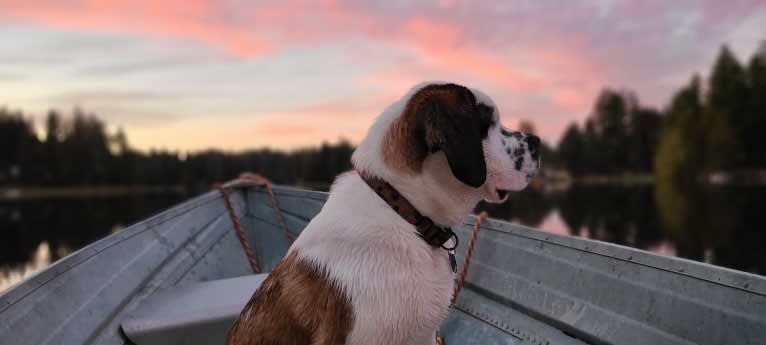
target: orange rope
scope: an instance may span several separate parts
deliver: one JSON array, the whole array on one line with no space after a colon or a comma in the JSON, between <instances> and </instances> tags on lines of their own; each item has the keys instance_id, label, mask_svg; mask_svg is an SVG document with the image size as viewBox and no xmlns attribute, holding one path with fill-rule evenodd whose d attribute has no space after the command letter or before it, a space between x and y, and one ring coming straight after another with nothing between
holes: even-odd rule
<instances>
[{"instance_id":1,"label":"orange rope","mask_svg":"<svg viewBox=\"0 0 766 345\"><path fill-rule=\"evenodd\" d=\"M461 289L467 273L475 242L477 238L480 227L482 223L487 217L487 213L483 210L477 217L473 227L472 234L470 239L467 245L466 252L461 270L459 274L453 291L453 295L451 303L454 304Z\"/></svg>"},{"instance_id":2,"label":"orange rope","mask_svg":"<svg viewBox=\"0 0 766 345\"><path fill-rule=\"evenodd\" d=\"M477 217L473 227L472 234L467 245L466 252L464 256L464 260L454 288L451 304L454 304L461 289L467 273L475 242L477 238L480 227L483 222L487 217L487 213L483 210ZM436 337L436 345L443 345L443 338L437 330Z\"/></svg>"},{"instance_id":3,"label":"orange rope","mask_svg":"<svg viewBox=\"0 0 766 345\"><path fill-rule=\"evenodd\" d=\"M271 205L275 212L275 215L278 221L283 234L287 240L290 245L294 242L295 238L288 232L288 228L284 220L283 216L279 207L278 206L276 198L272 188L272 184L269 180L262 176L251 172L247 172L240 175L240 179L257 182L258 183L265 186L270 197Z\"/></svg>"},{"instance_id":4,"label":"orange rope","mask_svg":"<svg viewBox=\"0 0 766 345\"><path fill-rule=\"evenodd\" d=\"M254 173L247 172L240 175L238 179L232 180L222 185L217 183L212 186L220 191L237 235L253 272L260 273L260 269L252 250L245 236L245 231L233 206L228 192L225 188L234 188L249 184L253 182L266 188L270 198L271 204L284 235L289 244L294 243L294 238L289 232L281 212L277 204L276 197L272 189L272 184L269 180L262 176Z\"/></svg>"},{"instance_id":5,"label":"orange rope","mask_svg":"<svg viewBox=\"0 0 766 345\"><path fill-rule=\"evenodd\" d=\"M244 229L235 211L231 202L230 197L224 186L217 183L213 185L222 195L231 220L234 226L238 238L244 250L245 254L253 272L254 273L260 273L260 269L252 251L245 236Z\"/></svg>"}]
</instances>

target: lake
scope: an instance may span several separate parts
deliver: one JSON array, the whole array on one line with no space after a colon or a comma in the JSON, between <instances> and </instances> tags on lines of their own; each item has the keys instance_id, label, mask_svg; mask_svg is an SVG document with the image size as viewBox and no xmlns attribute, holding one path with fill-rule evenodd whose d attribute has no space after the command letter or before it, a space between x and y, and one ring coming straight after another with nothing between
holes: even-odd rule
<instances>
[{"instance_id":1,"label":"lake","mask_svg":"<svg viewBox=\"0 0 766 345\"><path fill-rule=\"evenodd\" d=\"M79 198L27 199L12 201L0 201L0 292L59 259L97 240L120 230L126 226L159 212L185 199L184 194L165 194L151 195Z\"/></svg>"},{"instance_id":2,"label":"lake","mask_svg":"<svg viewBox=\"0 0 766 345\"><path fill-rule=\"evenodd\" d=\"M500 205L479 205L478 210L487 210L491 216L542 229L549 232L583 237L625 245L665 255L677 256L758 274L766 274L766 252L762 247L766 241L766 187L729 187L686 189L675 186L650 185L632 186L597 185L574 185L565 190L543 191L529 189L512 195L509 201ZM90 243L118 231L126 226L159 212L189 197L184 194L170 194L108 197L33 199L0 201L0 292L48 265Z\"/></svg>"}]
</instances>

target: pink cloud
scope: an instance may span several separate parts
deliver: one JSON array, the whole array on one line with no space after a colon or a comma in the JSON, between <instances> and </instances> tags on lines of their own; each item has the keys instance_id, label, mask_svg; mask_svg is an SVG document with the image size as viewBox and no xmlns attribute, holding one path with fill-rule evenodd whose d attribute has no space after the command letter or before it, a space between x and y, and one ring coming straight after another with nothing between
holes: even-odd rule
<instances>
[{"instance_id":1,"label":"pink cloud","mask_svg":"<svg viewBox=\"0 0 766 345\"><path fill-rule=\"evenodd\" d=\"M581 90L569 89L562 89L554 93L554 98L555 102L563 107L570 109L577 112L582 112L582 110L587 108L588 104L591 100L591 98L586 96Z\"/></svg>"},{"instance_id":2,"label":"pink cloud","mask_svg":"<svg viewBox=\"0 0 766 345\"><path fill-rule=\"evenodd\" d=\"M424 60L439 68L449 71L468 71L502 86L515 90L529 90L538 88L542 85L540 80L523 72L523 68L517 68L510 66L509 61L503 61L485 52L483 48L472 44L478 41L469 35L463 29L448 21L421 15L417 15L408 17L386 34L377 36L385 40L413 46L421 53Z\"/></svg>"},{"instance_id":3,"label":"pink cloud","mask_svg":"<svg viewBox=\"0 0 766 345\"><path fill-rule=\"evenodd\" d=\"M184 1L178 0L158 1L136 0L138 1L98 0L69 2L49 1L0 1L0 4L6 16L53 26L82 30L135 33L148 35L170 37L190 37L220 48L236 56L248 56L257 55L269 51L272 47L253 33L233 25L210 19L221 11L214 2L203 0L194 0Z\"/></svg>"},{"instance_id":4,"label":"pink cloud","mask_svg":"<svg viewBox=\"0 0 766 345\"><path fill-rule=\"evenodd\" d=\"M400 16L386 16L334 1L326 1L320 4L295 1L245 7L235 11L210 0L173 0L160 2L146 1L95 0L66 3L51 1L33 1L21 2L0 0L6 15L49 25L82 30L124 32L167 37L190 37L210 44L238 57L256 56L292 45L298 45L330 39L337 36L360 34L372 39L415 48L428 63L448 71L467 71L512 90L532 90L544 87L544 77L525 72L527 65L516 66L508 59L500 59L493 54L494 48L480 46L483 39L449 18L421 14L411 15L405 12ZM538 52L534 58L546 59L545 52ZM580 60L562 59L554 63L570 62ZM524 47L518 55L530 54Z\"/></svg>"},{"instance_id":5,"label":"pink cloud","mask_svg":"<svg viewBox=\"0 0 766 345\"><path fill-rule=\"evenodd\" d=\"M672 85L657 86L656 81L666 73L691 68L690 56L700 56L699 41L670 42L667 33L678 25L670 15L704 13L700 33L713 35L722 22L729 22L762 5L756 0L733 0L732 4L707 1L699 3L678 3L622 1L603 8L582 4L573 4L563 8L543 2L503 9L496 4L446 0L430 4L405 4L394 8L387 3L375 2L313 1L236 2L237 7L213 0L126 1L114 0L50 1L35 0L23 1L0 0L3 17L59 28L97 32L118 32L167 39L194 39L237 58L267 58L270 54L294 47L321 50L337 49L334 53L353 60L353 67L363 66L358 73L341 81L356 83L373 95L367 98L329 100L307 107L296 106L291 110L265 116L261 124L272 121L275 125L259 127L259 135L274 133L273 138L292 130L313 139L341 134L359 137L374 116L416 83L425 80L453 80L486 90L499 104L503 118L514 124L521 118L532 120L544 137L555 138L568 122L584 118L601 87L644 86L639 94L669 95ZM316 119L334 124L326 126ZM298 83L303 76L293 75Z\"/></svg>"},{"instance_id":6,"label":"pink cloud","mask_svg":"<svg viewBox=\"0 0 766 345\"><path fill-rule=\"evenodd\" d=\"M436 67L449 71L469 71L503 86L516 90L527 90L541 87L541 80L523 72L523 66L516 68L505 61L485 52L485 48L473 44L482 41L471 35L456 23L447 19L421 15L411 15L404 13L400 16L388 17L362 10L337 2L331 2L315 8L300 6L290 6L296 12L282 11L277 18L282 21L292 19L303 18L301 11L306 11L324 19L320 25L311 23L315 18L302 25L298 25L298 29L288 27L280 33L290 40L318 39L344 35L364 35L370 39L415 48L420 54L421 59ZM295 31L303 32L295 35Z\"/></svg>"}]
</instances>

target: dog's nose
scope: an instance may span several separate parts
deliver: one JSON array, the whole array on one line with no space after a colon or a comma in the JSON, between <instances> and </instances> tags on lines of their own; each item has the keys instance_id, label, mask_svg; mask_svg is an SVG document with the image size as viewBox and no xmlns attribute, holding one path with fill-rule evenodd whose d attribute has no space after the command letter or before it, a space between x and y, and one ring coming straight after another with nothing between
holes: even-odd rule
<instances>
[{"instance_id":1,"label":"dog's nose","mask_svg":"<svg viewBox=\"0 0 766 345\"><path fill-rule=\"evenodd\" d=\"M540 144L540 138L534 135L528 135L525 139L529 147L530 151L535 151L539 148Z\"/></svg>"}]
</instances>

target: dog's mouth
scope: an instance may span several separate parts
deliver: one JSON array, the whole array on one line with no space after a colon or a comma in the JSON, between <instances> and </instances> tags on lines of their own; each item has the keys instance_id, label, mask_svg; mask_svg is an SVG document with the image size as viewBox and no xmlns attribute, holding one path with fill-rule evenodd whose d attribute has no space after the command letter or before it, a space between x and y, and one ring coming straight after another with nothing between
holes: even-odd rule
<instances>
[{"instance_id":1,"label":"dog's mouth","mask_svg":"<svg viewBox=\"0 0 766 345\"><path fill-rule=\"evenodd\" d=\"M494 203L502 203L506 201L510 193L510 190L502 189L496 189L494 190L495 194L493 197L485 199L487 202Z\"/></svg>"},{"instance_id":2,"label":"dog's mouth","mask_svg":"<svg viewBox=\"0 0 766 345\"><path fill-rule=\"evenodd\" d=\"M512 192L517 192L522 190L528 186L538 171L532 170L530 171L513 171L509 174L498 177L496 177L490 182L485 190L485 201L492 203L502 203L506 201Z\"/></svg>"}]
</instances>

